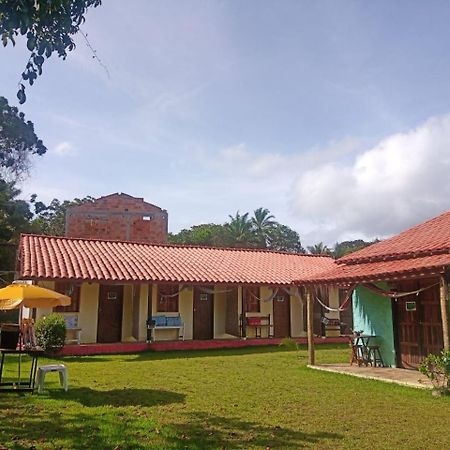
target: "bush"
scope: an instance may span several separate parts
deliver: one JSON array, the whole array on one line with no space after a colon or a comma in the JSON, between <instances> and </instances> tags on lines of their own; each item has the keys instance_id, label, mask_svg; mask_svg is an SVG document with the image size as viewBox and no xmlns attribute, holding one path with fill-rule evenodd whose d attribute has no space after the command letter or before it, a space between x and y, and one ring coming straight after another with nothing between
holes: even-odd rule
<instances>
[{"instance_id":1,"label":"bush","mask_svg":"<svg viewBox=\"0 0 450 450\"><path fill-rule=\"evenodd\" d=\"M55 352L61 349L64 345L66 333L66 324L64 319L60 314L53 313L36 321L35 331L37 343L45 352Z\"/></svg>"},{"instance_id":2,"label":"bush","mask_svg":"<svg viewBox=\"0 0 450 450\"><path fill-rule=\"evenodd\" d=\"M448 394L450 391L450 350L442 350L440 355L429 354L422 362L419 367L419 371L427 376L431 381L435 390L443 394Z\"/></svg>"}]
</instances>

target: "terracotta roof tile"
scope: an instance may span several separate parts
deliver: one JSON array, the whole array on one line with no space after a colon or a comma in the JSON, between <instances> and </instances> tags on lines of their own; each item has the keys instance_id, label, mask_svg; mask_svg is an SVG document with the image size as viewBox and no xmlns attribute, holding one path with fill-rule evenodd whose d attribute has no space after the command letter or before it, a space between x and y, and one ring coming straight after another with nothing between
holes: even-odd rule
<instances>
[{"instance_id":1,"label":"terracotta roof tile","mask_svg":"<svg viewBox=\"0 0 450 450\"><path fill-rule=\"evenodd\" d=\"M447 253L450 249L450 210L436 217L421 224L415 226L395 236L343 257L337 260L338 264L344 263L348 264L365 261L372 261L390 259L402 259L408 257L424 256L432 254Z\"/></svg>"},{"instance_id":2,"label":"terracotta roof tile","mask_svg":"<svg viewBox=\"0 0 450 450\"><path fill-rule=\"evenodd\" d=\"M446 254L442 254L413 258L398 260L391 260L371 262L346 264L336 265L335 268L300 281L305 284L346 284L404 278L415 276L430 275L444 272L445 266L450 265L450 250Z\"/></svg>"},{"instance_id":3,"label":"terracotta roof tile","mask_svg":"<svg viewBox=\"0 0 450 450\"><path fill-rule=\"evenodd\" d=\"M22 235L19 250L20 278L97 280L102 281L133 281L195 283L234 283L257 284L290 284L295 279L310 277L320 272L330 270L335 264L331 258L326 257L247 249L232 249L140 243L31 235Z\"/></svg>"}]
</instances>

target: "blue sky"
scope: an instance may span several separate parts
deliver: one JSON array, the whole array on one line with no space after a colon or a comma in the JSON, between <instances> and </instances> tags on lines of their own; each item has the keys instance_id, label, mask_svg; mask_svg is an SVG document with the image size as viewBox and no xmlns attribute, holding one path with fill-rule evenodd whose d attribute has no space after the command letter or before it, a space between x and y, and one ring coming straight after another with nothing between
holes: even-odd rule
<instances>
[{"instance_id":1,"label":"blue sky","mask_svg":"<svg viewBox=\"0 0 450 450\"><path fill-rule=\"evenodd\" d=\"M450 54L448 49L450 5L447 1L252 1L136 1L105 0L102 7L89 11L84 29L110 75L96 62L80 36L76 38L77 49L64 61L54 57L44 63L44 75L27 91L28 99L23 109L50 151L34 163L29 177L22 186L25 197L34 192L44 201L122 192L141 197L168 210L170 231L205 222L222 222L237 211L251 211L261 206L269 208L278 220L297 230L306 245L321 241L331 244L340 239L385 237L450 208ZM0 93L14 103L18 78L28 58L23 41L13 48L0 49Z\"/></svg>"}]
</instances>

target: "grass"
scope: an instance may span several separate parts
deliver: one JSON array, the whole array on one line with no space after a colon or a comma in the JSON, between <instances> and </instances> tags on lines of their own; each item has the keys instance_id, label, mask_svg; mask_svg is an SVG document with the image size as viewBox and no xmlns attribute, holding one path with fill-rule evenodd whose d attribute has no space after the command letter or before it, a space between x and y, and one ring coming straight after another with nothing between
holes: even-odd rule
<instances>
[{"instance_id":1,"label":"grass","mask_svg":"<svg viewBox=\"0 0 450 450\"><path fill-rule=\"evenodd\" d=\"M0 393L0 449L268 449L329 448L337 449L450 448L449 422L450 418L450 398L433 398L429 391L410 388L313 370L306 368L306 352L303 347L299 352L273 347L264 348L177 352L69 358L62 360L68 368L70 390L66 393L59 388L57 374L47 374L45 394L40 395ZM348 347L323 345L317 348L318 363L348 361ZM10 360L7 366L7 376L12 376L13 365Z\"/></svg>"}]
</instances>

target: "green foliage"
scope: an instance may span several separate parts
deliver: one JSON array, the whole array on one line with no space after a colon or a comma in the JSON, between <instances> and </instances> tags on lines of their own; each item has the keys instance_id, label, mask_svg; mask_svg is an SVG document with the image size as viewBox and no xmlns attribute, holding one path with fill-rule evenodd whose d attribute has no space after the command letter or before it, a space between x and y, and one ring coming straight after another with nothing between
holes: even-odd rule
<instances>
[{"instance_id":1,"label":"green foliage","mask_svg":"<svg viewBox=\"0 0 450 450\"><path fill-rule=\"evenodd\" d=\"M332 251L322 242L320 242L312 246L308 246L307 248L309 253L311 254L318 255L331 255Z\"/></svg>"},{"instance_id":2,"label":"green foliage","mask_svg":"<svg viewBox=\"0 0 450 450\"><path fill-rule=\"evenodd\" d=\"M254 247L256 243L256 236L254 233L252 222L249 216L249 212L241 215L238 210L235 215L236 216L229 215L229 221L224 225L227 233L227 237L228 237L230 241L230 245L234 247Z\"/></svg>"},{"instance_id":3,"label":"green foliage","mask_svg":"<svg viewBox=\"0 0 450 450\"><path fill-rule=\"evenodd\" d=\"M54 52L65 60L68 51L72 51L76 47L72 37L76 34L85 20L85 15L89 7L98 7L102 0L0 0L0 33L3 45L6 46L10 41L14 46L16 37L21 35L26 37L26 43L30 56L21 78L32 86L38 75L42 75L42 68L45 58L49 58ZM21 104L26 101L25 86L21 82L17 96Z\"/></svg>"},{"instance_id":4,"label":"green foliage","mask_svg":"<svg viewBox=\"0 0 450 450\"><path fill-rule=\"evenodd\" d=\"M169 232L169 242L175 244L181 244L202 245L220 247L265 248L278 251L282 251L298 253L304 253L298 233L287 226L276 222L268 209L264 208L259 208L254 211L254 216L249 218L249 213L241 214L238 210L234 216L229 215L229 221L224 224L203 224L194 226L189 229L184 229L175 234Z\"/></svg>"},{"instance_id":5,"label":"green foliage","mask_svg":"<svg viewBox=\"0 0 450 450\"><path fill-rule=\"evenodd\" d=\"M333 257L337 259L342 257L346 255L359 250L380 241L377 239L373 241L369 242L359 239L357 240L349 241L345 241L335 244L333 251Z\"/></svg>"},{"instance_id":6,"label":"green foliage","mask_svg":"<svg viewBox=\"0 0 450 450\"><path fill-rule=\"evenodd\" d=\"M435 389L446 393L450 393L450 350L442 350L439 355L429 354L421 363L419 367L419 371L430 379Z\"/></svg>"},{"instance_id":7,"label":"green foliage","mask_svg":"<svg viewBox=\"0 0 450 450\"><path fill-rule=\"evenodd\" d=\"M299 234L294 230L283 224L275 223L272 227L268 234L268 248L278 251L282 251L296 253L306 253L301 243Z\"/></svg>"},{"instance_id":8,"label":"green foliage","mask_svg":"<svg viewBox=\"0 0 450 450\"><path fill-rule=\"evenodd\" d=\"M33 195L30 202L34 205L35 216L31 223L31 225L33 232L47 235L60 236L64 235L65 229L65 213L69 207L91 202L95 199L89 196L82 199L76 198L73 200L65 200L61 202L57 199L53 199L49 205L46 205L40 201L36 201L36 196Z\"/></svg>"},{"instance_id":9,"label":"green foliage","mask_svg":"<svg viewBox=\"0 0 450 450\"><path fill-rule=\"evenodd\" d=\"M169 233L169 242L173 244L184 244L197 245L214 246L218 247L227 245L226 231L224 226L222 225L210 223L211 224L202 224L193 226L189 229L182 229L178 234Z\"/></svg>"},{"instance_id":10,"label":"green foliage","mask_svg":"<svg viewBox=\"0 0 450 450\"><path fill-rule=\"evenodd\" d=\"M20 192L15 186L14 182L8 182L0 178L0 242L10 242L12 239L17 238L20 233L29 229L29 221L33 216L31 211L27 202L23 200L17 199Z\"/></svg>"},{"instance_id":11,"label":"green foliage","mask_svg":"<svg viewBox=\"0 0 450 450\"><path fill-rule=\"evenodd\" d=\"M47 150L42 141L35 135L34 126L31 121L25 121L25 115L15 107L10 106L5 98L0 96L0 176L6 177L11 176L16 178L26 172L29 166L29 159L31 155L43 155Z\"/></svg>"},{"instance_id":12,"label":"green foliage","mask_svg":"<svg viewBox=\"0 0 450 450\"><path fill-rule=\"evenodd\" d=\"M276 223L273 219L275 218L270 212L267 208L260 207L255 210L252 218L250 219L255 237L258 247L267 247L269 243L271 233L276 224Z\"/></svg>"},{"instance_id":13,"label":"green foliage","mask_svg":"<svg viewBox=\"0 0 450 450\"><path fill-rule=\"evenodd\" d=\"M35 330L37 343L45 352L53 352L61 349L64 345L66 330L66 324L64 319L60 314L52 313L47 316L40 319L36 322Z\"/></svg>"}]
</instances>

